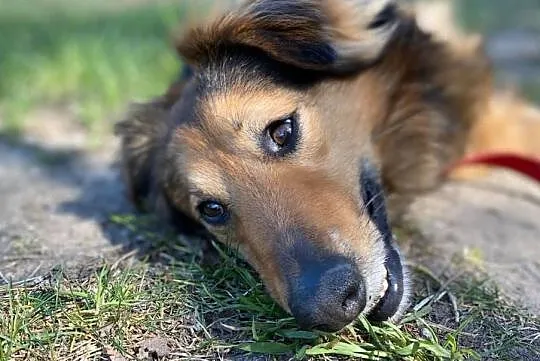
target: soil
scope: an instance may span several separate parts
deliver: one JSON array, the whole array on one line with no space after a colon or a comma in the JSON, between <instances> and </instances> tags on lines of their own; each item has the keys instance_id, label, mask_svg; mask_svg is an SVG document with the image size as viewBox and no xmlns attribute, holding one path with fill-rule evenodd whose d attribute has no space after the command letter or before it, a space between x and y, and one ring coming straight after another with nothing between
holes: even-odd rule
<instances>
[{"instance_id":1,"label":"soil","mask_svg":"<svg viewBox=\"0 0 540 361\"><path fill-rule=\"evenodd\" d=\"M537 286L540 281L540 188L539 184L509 172L497 171L485 179L474 182L448 184L438 191L419 200L412 207L411 218L430 244L424 246L430 249L429 255L435 258L429 261L435 272L446 269L457 257L467 260L481 270L486 272L498 285L507 297L534 314L540 314L540 290Z\"/></svg>"},{"instance_id":2,"label":"soil","mask_svg":"<svg viewBox=\"0 0 540 361\"><path fill-rule=\"evenodd\" d=\"M73 123L65 113L45 110L33 114L48 123L47 131L31 131L23 138L13 139L5 137L0 139L0 276L5 279L21 280L45 272L55 265L71 266L94 262L99 258L116 255L129 245L128 233L108 222L111 214L130 212L131 208L125 199L121 182L113 164L115 152L113 142L99 152L86 150L83 144L88 143L85 135L72 127Z\"/></svg>"}]
</instances>

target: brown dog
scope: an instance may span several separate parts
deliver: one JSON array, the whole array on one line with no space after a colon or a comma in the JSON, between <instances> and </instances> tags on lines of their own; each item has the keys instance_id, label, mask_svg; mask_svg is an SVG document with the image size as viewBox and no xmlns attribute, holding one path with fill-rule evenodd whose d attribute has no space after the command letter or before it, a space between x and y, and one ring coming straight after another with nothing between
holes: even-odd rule
<instances>
[{"instance_id":1,"label":"brown dog","mask_svg":"<svg viewBox=\"0 0 540 361\"><path fill-rule=\"evenodd\" d=\"M490 66L478 42L456 42L432 36L418 25L413 14L389 0L248 0L213 20L188 28L176 47L187 65L180 79L159 99L135 107L116 129L123 141L122 153L126 181L133 200L159 212L178 227L179 232L213 238L238 248L260 275L274 299L304 327L339 330L363 313L373 320L397 320L407 308L409 291L403 261L392 236L385 205L388 201L393 214L416 195L437 188L445 178L445 170L469 149L479 149L477 139L490 132L492 93Z\"/></svg>"}]
</instances>

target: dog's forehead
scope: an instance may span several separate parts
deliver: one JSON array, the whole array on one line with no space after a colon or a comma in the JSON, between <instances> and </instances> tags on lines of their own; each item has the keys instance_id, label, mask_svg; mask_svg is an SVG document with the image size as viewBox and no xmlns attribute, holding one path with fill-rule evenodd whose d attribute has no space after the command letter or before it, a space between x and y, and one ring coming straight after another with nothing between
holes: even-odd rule
<instances>
[{"instance_id":1,"label":"dog's forehead","mask_svg":"<svg viewBox=\"0 0 540 361\"><path fill-rule=\"evenodd\" d=\"M242 46L230 46L225 48L217 47L214 55L205 63L199 66L197 79L208 88L219 89L237 85L248 85L252 87L257 87L266 86L270 83L277 84L284 87L301 87L309 84L313 82L312 76L307 78L300 76L301 72L295 67L283 63L276 60L264 52L255 48Z\"/></svg>"},{"instance_id":2,"label":"dog's forehead","mask_svg":"<svg viewBox=\"0 0 540 361\"><path fill-rule=\"evenodd\" d=\"M173 117L178 118L176 122L176 130L172 140L200 150L204 143L205 148L218 149L227 153L243 154L246 158L251 154L258 153L258 138L271 122L285 118L296 111L299 103L300 93L289 87L285 87L273 81L267 74L247 70L239 74L236 66L223 67L219 66L200 70L190 87L193 94L188 101L179 104L174 111ZM198 137L203 141L195 141Z\"/></svg>"},{"instance_id":3,"label":"dog's forehead","mask_svg":"<svg viewBox=\"0 0 540 361\"><path fill-rule=\"evenodd\" d=\"M200 100L199 108L201 119L205 126L206 132L215 137L242 135L249 136L249 132L256 132L273 121L286 117L295 111L298 105L299 95L294 92L270 84L257 87L249 87L249 83L232 87L212 94Z\"/></svg>"},{"instance_id":4,"label":"dog's forehead","mask_svg":"<svg viewBox=\"0 0 540 361\"><path fill-rule=\"evenodd\" d=\"M199 101L196 121L180 123L175 130L171 139L174 158L182 158L183 166L196 167L199 160L208 159L224 172L236 168L231 164L239 161L260 160L264 155L260 147L260 138L269 122L285 117L295 111L297 105L294 96L275 90L261 90L254 92L237 91L232 90L224 92L217 93Z\"/></svg>"}]
</instances>

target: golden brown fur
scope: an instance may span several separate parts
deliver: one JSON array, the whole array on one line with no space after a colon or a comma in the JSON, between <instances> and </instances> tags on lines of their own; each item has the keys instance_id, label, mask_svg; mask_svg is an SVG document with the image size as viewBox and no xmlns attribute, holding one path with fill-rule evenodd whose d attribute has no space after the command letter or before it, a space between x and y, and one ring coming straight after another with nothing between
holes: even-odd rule
<instances>
[{"instance_id":1,"label":"golden brown fur","mask_svg":"<svg viewBox=\"0 0 540 361\"><path fill-rule=\"evenodd\" d=\"M381 194L366 193L371 181L366 174L377 169L392 215L417 194L431 190L443 183L446 169L467 152L496 148L510 137L518 140L512 148L533 151L520 140L528 134L505 115L526 107L511 98L503 104L493 89L490 66L479 41L454 41L420 28L410 10L398 7L392 0L353 1L347 0L250 0L206 23L186 29L176 47L196 75L181 77L162 98L137 106L117 128L123 142L122 153L127 184L134 202L145 200L179 226L180 232L196 232L237 246L260 274L271 294L285 309L291 311L293 281L301 274L303 252L347 257L354 264L364 284L367 300L362 312L371 313L381 301L392 243ZM261 142L270 123L290 117L298 120L299 140L291 155L268 154ZM197 207L210 197L230 208L228 224L216 226L202 220ZM398 306L389 317L396 320L407 305L407 289ZM492 131L495 122L517 131L503 136ZM328 311L316 309L316 318Z\"/></svg>"}]
</instances>

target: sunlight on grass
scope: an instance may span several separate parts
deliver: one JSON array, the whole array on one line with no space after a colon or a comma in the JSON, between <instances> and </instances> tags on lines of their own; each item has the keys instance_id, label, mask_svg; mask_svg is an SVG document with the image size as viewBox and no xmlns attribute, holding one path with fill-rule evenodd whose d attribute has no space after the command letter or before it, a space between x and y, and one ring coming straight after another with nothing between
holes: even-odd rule
<instances>
[{"instance_id":1,"label":"sunlight on grass","mask_svg":"<svg viewBox=\"0 0 540 361\"><path fill-rule=\"evenodd\" d=\"M182 1L141 2L137 5L114 5L103 0L89 2L58 0L43 1L33 0L0 0L0 7L0 67L0 113L4 132L17 132L21 130L25 116L30 109L43 105L56 105L70 108L78 120L91 130L109 130L110 125L129 102L138 99L147 99L161 93L177 73L179 64L168 41L171 30L181 22L185 9ZM492 0L458 0L460 17L468 28L484 31L490 31L508 26L540 27L540 9L534 0L522 0L518 8L506 1L498 0L495 7ZM531 91L533 99L537 92Z\"/></svg>"},{"instance_id":2,"label":"sunlight on grass","mask_svg":"<svg viewBox=\"0 0 540 361\"><path fill-rule=\"evenodd\" d=\"M538 0L519 0L519 2L504 0L454 0L457 5L459 18L462 19L462 23L469 29L473 29L484 33L507 28L533 28L540 29L540 6Z\"/></svg>"},{"instance_id":3,"label":"sunlight on grass","mask_svg":"<svg viewBox=\"0 0 540 361\"><path fill-rule=\"evenodd\" d=\"M8 287L0 290L0 302L2 306L0 326L0 359L38 359L46 357L63 360L100 356L110 348L126 356L137 357L139 341L153 334L180 342L189 338L190 343L183 344L178 348L193 358L244 351L267 354L288 354L300 360L310 356L345 356L375 360L399 357L404 360L425 360L462 359L470 351L450 348L448 342L439 341L433 330L429 331L426 338L415 336L406 329L428 324L419 319L400 326L374 326L363 320L338 335L297 330L294 320L284 314L267 295L252 273L228 259L223 259L226 266L213 270L204 270L192 263L179 263L149 277L145 267L113 271L106 266L96 271L93 276L85 280L70 279L59 274L55 275L56 280L44 282L32 287Z\"/></svg>"},{"instance_id":4,"label":"sunlight on grass","mask_svg":"<svg viewBox=\"0 0 540 361\"><path fill-rule=\"evenodd\" d=\"M147 99L161 93L173 78L178 68L178 62L168 42L171 29L176 26L181 16L182 8L179 4L161 3L157 5L143 5L126 8L120 12L87 5L79 7L80 2L63 3L54 7L55 1L44 3L34 1L16 2L2 1L0 5L0 33L4 34L0 39L0 72L2 79L0 86L0 102L7 127L16 127L30 108L43 104L57 104L74 109L77 118L90 128L103 126L115 112L122 111L126 104L136 99Z\"/></svg>"},{"instance_id":5,"label":"sunlight on grass","mask_svg":"<svg viewBox=\"0 0 540 361\"><path fill-rule=\"evenodd\" d=\"M398 358L404 360L456 360L478 358L477 353L457 345L457 331L440 334L426 318L432 303L420 300L400 325L372 325L363 318L337 335L299 330L294 320L275 304L265 291L260 281L253 271L230 251L221 250L220 267L201 267L196 261L196 254L177 242L169 251L159 248L154 253L169 261L168 265L155 267L146 262L125 268L110 264L100 266L88 277L73 277L58 271L32 285L5 285L0 290L0 359L24 360L46 358L57 360L69 360L86 357L95 359L111 352L134 358L139 357L142 350L141 341L157 337L171 344L170 358L209 358L246 352L270 355L285 355L299 360L309 358L329 360L344 356L362 359L378 360ZM113 221L123 225L132 231L152 238L153 243L163 246L174 244L171 240L140 230L137 219L132 216L114 216Z\"/></svg>"}]
</instances>

